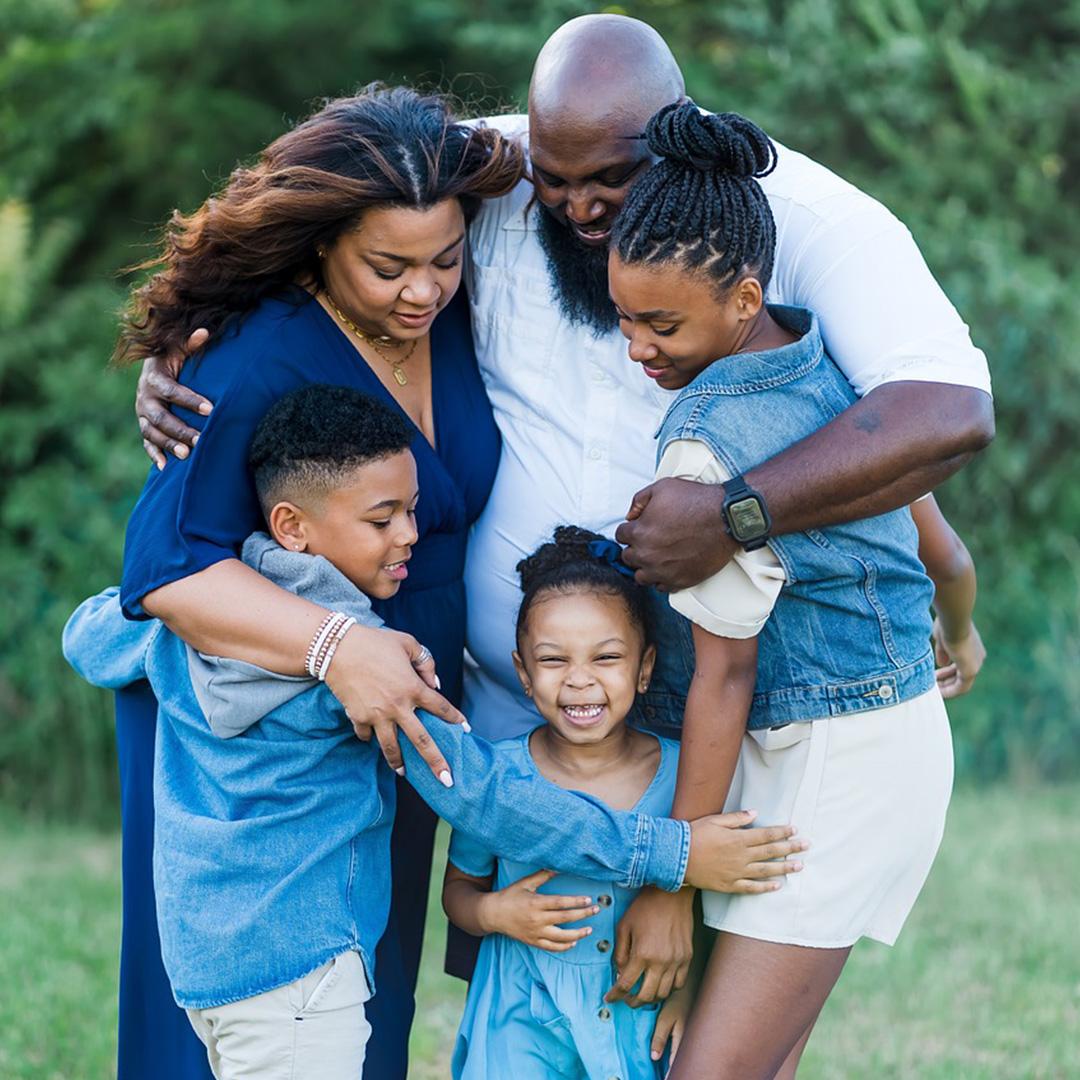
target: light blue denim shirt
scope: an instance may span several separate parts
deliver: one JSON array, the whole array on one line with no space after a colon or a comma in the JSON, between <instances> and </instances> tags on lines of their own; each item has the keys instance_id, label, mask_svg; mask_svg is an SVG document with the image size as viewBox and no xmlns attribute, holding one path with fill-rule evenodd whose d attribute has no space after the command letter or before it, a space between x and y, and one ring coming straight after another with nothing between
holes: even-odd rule
<instances>
[{"instance_id":1,"label":"light blue denim shirt","mask_svg":"<svg viewBox=\"0 0 1080 1080\"><path fill-rule=\"evenodd\" d=\"M77 671L95 685L117 688L147 677L160 701L155 761L155 875L163 956L176 999L183 1007L202 1008L237 1000L292 981L344 950L360 951L373 984L371 961L386 920L389 891L389 832L393 814L393 779L375 743L357 741L343 711L325 686L308 679L283 677L240 662L200 658L206 668L201 675L191 649L158 622L125 620L114 588L81 604L64 630L64 653ZM687 823L611 810L596 800L535 782L535 775L504 761L486 742L424 713L419 714L449 763L458 783L445 789L406 740L401 740L408 778L438 813L503 857L537 860L568 872L615 879L632 888L648 882L672 890L682 883L689 851ZM244 559L285 587L303 582L309 597L376 624L366 599L325 561L285 551L258 534L244 546Z\"/></svg>"},{"instance_id":2,"label":"light blue denim shirt","mask_svg":"<svg viewBox=\"0 0 1080 1080\"><path fill-rule=\"evenodd\" d=\"M747 726L756 729L894 705L929 691L934 684L934 665L930 647L932 586L919 559L917 531L907 508L883 515L823 529L777 536L768 543L782 565L786 580L773 610L761 633L756 685ZM681 438L701 441L732 474L743 474L830 422L857 400L851 385L825 352L815 316L805 309L770 306L771 315L801 339L778 349L740 354L715 361L679 393L658 430L658 461L670 443Z\"/></svg>"}]
</instances>

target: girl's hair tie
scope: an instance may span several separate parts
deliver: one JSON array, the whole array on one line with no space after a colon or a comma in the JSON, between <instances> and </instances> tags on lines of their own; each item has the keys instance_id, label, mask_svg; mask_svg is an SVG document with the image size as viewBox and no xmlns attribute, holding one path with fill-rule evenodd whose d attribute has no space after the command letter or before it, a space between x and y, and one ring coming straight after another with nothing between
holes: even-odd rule
<instances>
[{"instance_id":1,"label":"girl's hair tie","mask_svg":"<svg viewBox=\"0 0 1080 1080\"><path fill-rule=\"evenodd\" d=\"M615 541L607 538L589 542L588 547L589 554L598 560L613 567L617 572L631 579L635 579L635 571L622 560L623 547Z\"/></svg>"}]
</instances>

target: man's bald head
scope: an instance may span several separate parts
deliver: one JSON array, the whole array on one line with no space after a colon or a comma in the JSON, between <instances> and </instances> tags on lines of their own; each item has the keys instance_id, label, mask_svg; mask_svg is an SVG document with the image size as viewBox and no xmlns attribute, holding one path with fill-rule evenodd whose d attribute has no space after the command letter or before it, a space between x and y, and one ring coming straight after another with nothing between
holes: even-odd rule
<instances>
[{"instance_id":1,"label":"man's bald head","mask_svg":"<svg viewBox=\"0 0 1080 1080\"><path fill-rule=\"evenodd\" d=\"M530 127L548 128L552 126L574 129L619 126L640 134L649 118L660 108L685 96L684 80L672 52L657 31L640 20L612 14L597 14L578 17L564 24L547 40L535 62L529 93Z\"/></svg>"}]
</instances>

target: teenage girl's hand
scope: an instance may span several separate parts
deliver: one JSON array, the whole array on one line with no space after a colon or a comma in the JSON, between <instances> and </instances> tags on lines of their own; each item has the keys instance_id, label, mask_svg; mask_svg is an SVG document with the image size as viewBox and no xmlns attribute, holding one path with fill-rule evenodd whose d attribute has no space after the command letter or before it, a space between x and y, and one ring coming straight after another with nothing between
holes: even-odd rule
<instances>
[{"instance_id":1,"label":"teenage girl's hand","mask_svg":"<svg viewBox=\"0 0 1080 1080\"><path fill-rule=\"evenodd\" d=\"M945 639L940 620L934 620L933 639L937 664L936 679L942 697L948 699L966 694L971 688L986 658L986 651L974 622L969 624L968 635L957 641L949 641Z\"/></svg>"},{"instance_id":2,"label":"teenage girl's hand","mask_svg":"<svg viewBox=\"0 0 1080 1080\"><path fill-rule=\"evenodd\" d=\"M595 915L599 910L590 897L538 893L538 888L555 876L556 871L542 870L522 878L503 889L482 895L478 911L479 919L485 933L501 933L527 944L553 952L565 952L593 931L590 927L567 929L561 925Z\"/></svg>"},{"instance_id":3,"label":"teenage girl's hand","mask_svg":"<svg viewBox=\"0 0 1080 1080\"><path fill-rule=\"evenodd\" d=\"M702 889L727 893L762 893L778 890L782 884L776 878L802 870L802 863L787 858L809 848L809 842L794 837L796 830L791 826L746 828L757 817L757 811L744 811L708 816L691 821L691 845L684 883Z\"/></svg>"},{"instance_id":4,"label":"teenage girl's hand","mask_svg":"<svg viewBox=\"0 0 1080 1080\"><path fill-rule=\"evenodd\" d=\"M693 1002L695 989L689 982L681 988L675 991L667 998L660 1010L654 1030L650 1048L650 1059L658 1062L663 1055L665 1049L670 1041L669 1070L674 1061L685 1030Z\"/></svg>"},{"instance_id":5,"label":"teenage girl's hand","mask_svg":"<svg viewBox=\"0 0 1080 1080\"><path fill-rule=\"evenodd\" d=\"M135 409L145 451L160 471L165 465L165 452L182 459L187 457L198 438L198 432L175 417L170 409L175 405L207 416L212 410L212 402L179 384L177 380L187 358L203 346L209 338L209 332L201 327L190 335L183 349L166 355L149 357L144 361L136 392Z\"/></svg>"},{"instance_id":6,"label":"teenage girl's hand","mask_svg":"<svg viewBox=\"0 0 1080 1080\"><path fill-rule=\"evenodd\" d=\"M693 907L694 889L685 888L673 894L647 885L641 890L618 924L613 962L617 973L616 981L604 998L609 1002L624 1000L632 1007L666 998L685 983L693 955L693 938L694 922ZM631 992L640 979L642 985L635 994Z\"/></svg>"}]
</instances>

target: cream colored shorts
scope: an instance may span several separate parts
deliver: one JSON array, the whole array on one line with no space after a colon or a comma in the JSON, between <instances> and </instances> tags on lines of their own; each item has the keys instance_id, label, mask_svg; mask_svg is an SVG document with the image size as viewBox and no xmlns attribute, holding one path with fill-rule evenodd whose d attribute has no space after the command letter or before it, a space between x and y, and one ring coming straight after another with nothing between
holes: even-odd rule
<instances>
[{"instance_id":1,"label":"cream colored shorts","mask_svg":"<svg viewBox=\"0 0 1080 1080\"><path fill-rule=\"evenodd\" d=\"M207 1049L210 1066L217 1080L356 1080L362 1076L366 1045L371 1032L363 1006L371 995L360 954L347 951L292 983L255 996L218 1007L188 1011L189 1020Z\"/></svg>"},{"instance_id":2,"label":"cream colored shorts","mask_svg":"<svg viewBox=\"0 0 1080 1080\"><path fill-rule=\"evenodd\" d=\"M944 703L936 689L896 706L746 733L726 808L756 809L758 825L793 824L812 845L802 857L804 871L786 877L778 892L756 895L703 894L705 923L717 929L757 939L822 948L847 947L864 936L893 945L926 880L941 841L953 779L952 743Z\"/></svg>"}]
</instances>

